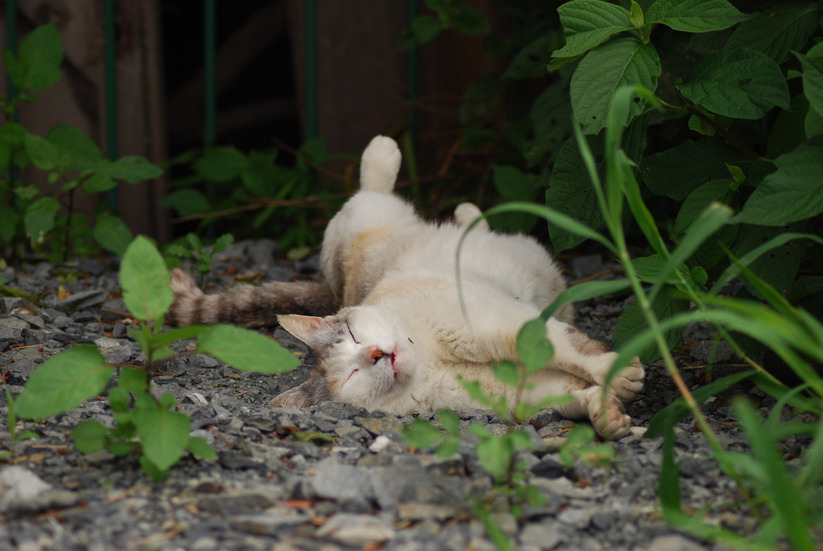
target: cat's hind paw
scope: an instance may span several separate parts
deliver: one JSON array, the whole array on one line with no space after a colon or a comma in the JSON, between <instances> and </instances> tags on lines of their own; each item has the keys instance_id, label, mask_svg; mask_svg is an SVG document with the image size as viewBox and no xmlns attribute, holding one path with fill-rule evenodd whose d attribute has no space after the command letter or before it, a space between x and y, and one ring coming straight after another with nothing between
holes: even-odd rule
<instances>
[{"instance_id":1,"label":"cat's hind paw","mask_svg":"<svg viewBox=\"0 0 823 551\"><path fill-rule=\"evenodd\" d=\"M482 212L475 204L466 202L458 205L454 212L455 221L460 227L465 227L472 223L477 218L482 215ZM475 226L477 228L488 229L489 226L485 219L481 219Z\"/></svg>"},{"instance_id":2,"label":"cat's hind paw","mask_svg":"<svg viewBox=\"0 0 823 551\"><path fill-rule=\"evenodd\" d=\"M630 403L642 389L644 383L645 371L642 364L638 358L634 358L634 360L621 370L617 377L611 382L611 389L618 399L624 403Z\"/></svg>"},{"instance_id":3,"label":"cat's hind paw","mask_svg":"<svg viewBox=\"0 0 823 551\"><path fill-rule=\"evenodd\" d=\"M397 144L392 138L384 136L376 136L371 141L362 154L361 162L360 185L362 190L389 193L393 190L402 159L402 156Z\"/></svg>"},{"instance_id":4,"label":"cat's hind paw","mask_svg":"<svg viewBox=\"0 0 823 551\"><path fill-rule=\"evenodd\" d=\"M592 386L582 391L579 398L585 401L587 406L589 417L598 435L609 440L616 440L628 435L631 430L631 417L626 414L621 402L610 394L604 399L602 386Z\"/></svg>"}]
</instances>

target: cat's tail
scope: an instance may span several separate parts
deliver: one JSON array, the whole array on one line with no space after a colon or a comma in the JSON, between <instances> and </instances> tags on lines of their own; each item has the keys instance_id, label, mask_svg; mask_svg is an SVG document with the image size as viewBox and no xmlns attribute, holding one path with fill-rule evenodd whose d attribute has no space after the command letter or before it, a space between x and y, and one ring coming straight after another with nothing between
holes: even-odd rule
<instances>
[{"instance_id":1,"label":"cat's tail","mask_svg":"<svg viewBox=\"0 0 823 551\"><path fill-rule=\"evenodd\" d=\"M397 144L392 138L384 136L376 136L371 141L362 154L360 174L360 186L362 190L389 193L393 190L402 159L400 151Z\"/></svg>"},{"instance_id":2,"label":"cat's tail","mask_svg":"<svg viewBox=\"0 0 823 551\"><path fill-rule=\"evenodd\" d=\"M278 314L299 314L323 316L332 314L338 310L337 301L328 285L324 283L312 282L273 282L260 286L240 285L218 294L208 295L202 292L189 274L179 269L173 269L171 276L171 287L174 293L174 300L165 320L172 325L179 325L228 323L246 327L274 325Z\"/></svg>"}]
</instances>

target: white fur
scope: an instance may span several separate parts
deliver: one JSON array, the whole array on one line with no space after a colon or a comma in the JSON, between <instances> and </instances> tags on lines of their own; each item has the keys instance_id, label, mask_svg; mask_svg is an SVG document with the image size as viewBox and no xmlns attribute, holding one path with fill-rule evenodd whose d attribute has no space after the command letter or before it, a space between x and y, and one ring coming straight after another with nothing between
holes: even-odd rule
<instances>
[{"instance_id":1,"label":"white fur","mask_svg":"<svg viewBox=\"0 0 823 551\"><path fill-rule=\"evenodd\" d=\"M390 193L400 165L400 153L392 139L380 136L371 141L361 158L361 191L351 198L327 226L321 258L323 270L334 293L346 308L332 318L307 324L308 332L302 335L303 325L293 331L313 348L326 347L324 363L333 398L396 413L476 406L457 379L477 380L489 393L502 394L509 390L492 376L490 363L516 358L515 339L523 324L535 318L566 288L561 275L545 249L530 236L492 233L484 222L466 234L464 227L481 214L475 205L463 204L454 212L457 223L433 224L422 221L407 202ZM600 433L612 437L627 433L630 421L614 398L602 399L601 385L616 354L612 353L582 354L570 338L571 308L566 307L546 323L547 336L554 345L556 361L536 374L533 387L524 398L535 402L548 395L560 395L571 392L578 400L560 411L569 416L589 416ZM628 401L641 389L643 372L637 361L618 378L610 395Z\"/></svg>"}]
</instances>

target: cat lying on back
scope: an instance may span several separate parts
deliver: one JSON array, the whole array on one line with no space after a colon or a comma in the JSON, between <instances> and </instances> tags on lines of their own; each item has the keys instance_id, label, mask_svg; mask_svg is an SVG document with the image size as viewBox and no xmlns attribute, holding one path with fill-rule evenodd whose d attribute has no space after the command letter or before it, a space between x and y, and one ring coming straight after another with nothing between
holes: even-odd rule
<instances>
[{"instance_id":1,"label":"cat lying on back","mask_svg":"<svg viewBox=\"0 0 823 551\"><path fill-rule=\"evenodd\" d=\"M461 307L455 269L456 246L465 226L481 213L473 204L461 204L455 211L456 224L431 224L420 219L409 204L392 193L402 158L394 140L380 135L373 139L362 155L360 189L327 225L320 259L327 283L275 282L259 287L239 286L217 296L201 293L191 277L179 269L173 272L171 286L175 295L168 322L180 325L199 323L231 323L247 326L272 324L275 318L282 327L309 346L317 361L306 382L277 396L270 405L308 406L332 399L398 414L477 407L457 379L477 380L486 391L500 396L508 390L492 374L491 363L516 359L515 341L521 326L538 316L566 286L546 250L529 236L493 233L482 222L466 236L461 253L461 289L465 310ZM546 332L556 351L552 363L532 376L533 388L524 392L523 400L534 403L546 396L573 395L574 401L555 408L567 418L589 418L600 436L617 439L628 433L631 422L621 407L641 390L645 371L637 359L618 374L604 400L601 386L616 354L574 328L571 305L566 305L546 323Z\"/></svg>"}]
</instances>

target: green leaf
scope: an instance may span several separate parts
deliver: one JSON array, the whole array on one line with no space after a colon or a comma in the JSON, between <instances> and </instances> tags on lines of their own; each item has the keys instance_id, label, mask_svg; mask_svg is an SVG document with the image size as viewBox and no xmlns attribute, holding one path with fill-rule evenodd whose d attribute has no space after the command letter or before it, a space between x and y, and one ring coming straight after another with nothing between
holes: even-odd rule
<instances>
[{"instance_id":1,"label":"green leaf","mask_svg":"<svg viewBox=\"0 0 823 551\"><path fill-rule=\"evenodd\" d=\"M788 86L781 70L777 63L763 53L753 50L742 48L733 51L723 50L702 60L695 66L686 82L679 84L680 92L688 99L714 113L738 119L761 119L769 109L776 106L787 109L790 103Z\"/></svg>"},{"instance_id":2,"label":"green leaf","mask_svg":"<svg viewBox=\"0 0 823 551\"><path fill-rule=\"evenodd\" d=\"M548 319L561 306L566 303L584 300L621 291L630 287L630 280L626 279L617 279L619 280L595 281L590 281L581 283L568 288L559 295L552 304L541 313L541 318Z\"/></svg>"},{"instance_id":3,"label":"green leaf","mask_svg":"<svg viewBox=\"0 0 823 551\"><path fill-rule=\"evenodd\" d=\"M192 189L183 189L172 192L161 200L161 205L166 208L175 209L180 216L189 216L195 214L205 213L214 210L208 198L202 192Z\"/></svg>"},{"instance_id":4,"label":"green leaf","mask_svg":"<svg viewBox=\"0 0 823 551\"><path fill-rule=\"evenodd\" d=\"M129 183L136 183L160 177L163 173L162 169L140 156L124 156L109 165L105 167L106 173L116 180L120 180Z\"/></svg>"},{"instance_id":5,"label":"green leaf","mask_svg":"<svg viewBox=\"0 0 823 551\"><path fill-rule=\"evenodd\" d=\"M51 170L57 168L68 168L70 160L69 156L61 153L56 145L50 141L34 134L26 134L24 140L25 150L34 165L41 170Z\"/></svg>"},{"instance_id":6,"label":"green leaf","mask_svg":"<svg viewBox=\"0 0 823 551\"><path fill-rule=\"evenodd\" d=\"M546 192L546 205L559 210L590 228L599 228L603 222L596 195L575 139L570 137L560 150L549 180L549 186ZM585 237L568 231L556 225L549 223L549 234L555 254L575 246L585 241Z\"/></svg>"},{"instance_id":7,"label":"green leaf","mask_svg":"<svg viewBox=\"0 0 823 551\"><path fill-rule=\"evenodd\" d=\"M571 80L570 89L572 110L577 121L581 123L586 134L597 134L605 125L606 117L614 95L621 86L641 86L655 91L661 70L660 61L655 48L650 44L645 45L633 38L621 38L607 43L588 53L578 66ZM643 99L630 106L627 123L645 109L646 103Z\"/></svg>"},{"instance_id":8,"label":"green leaf","mask_svg":"<svg viewBox=\"0 0 823 551\"><path fill-rule=\"evenodd\" d=\"M516 342L516 347L519 359L526 371L526 374L531 374L549 365L554 355L554 351L552 345L547 337L546 322L541 316L526 323L519 331Z\"/></svg>"},{"instance_id":9,"label":"green leaf","mask_svg":"<svg viewBox=\"0 0 823 551\"><path fill-rule=\"evenodd\" d=\"M53 197L42 197L29 205L24 215L23 219L26 235L31 239L32 243L40 243L44 241L46 235L55 225L55 216L60 207L58 200Z\"/></svg>"},{"instance_id":10,"label":"green leaf","mask_svg":"<svg viewBox=\"0 0 823 551\"><path fill-rule=\"evenodd\" d=\"M777 226L808 218L823 212L823 188L820 184L819 174L823 174L823 142L814 140L801 145L796 149L775 159L776 171L766 176L762 182L748 200L739 215L733 221L758 225Z\"/></svg>"},{"instance_id":11,"label":"green leaf","mask_svg":"<svg viewBox=\"0 0 823 551\"><path fill-rule=\"evenodd\" d=\"M649 329L639 303L635 301L629 304L615 326L612 337L614 348L623 348L626 343L636 335ZM656 319L662 321L671 318L677 314L688 310L688 301L676 298L670 295L662 294L652 304L652 310ZM662 355L653 342L637 354L643 363L647 363L657 360ZM671 329L665 332L665 339L668 347L671 348L676 344L683 329Z\"/></svg>"},{"instance_id":12,"label":"green leaf","mask_svg":"<svg viewBox=\"0 0 823 551\"><path fill-rule=\"evenodd\" d=\"M501 78L506 79L521 79L541 77L546 75L546 67L550 59L550 51L555 41L555 37L551 34L547 34L538 38L517 53L507 69L503 74Z\"/></svg>"},{"instance_id":13,"label":"green leaf","mask_svg":"<svg viewBox=\"0 0 823 551\"><path fill-rule=\"evenodd\" d=\"M710 180L728 176L727 162L736 162L741 156L729 148L715 143L699 142L688 140L662 152L644 158L640 168L640 173L646 186L656 194L669 197L677 201L682 201L693 191Z\"/></svg>"},{"instance_id":14,"label":"green leaf","mask_svg":"<svg viewBox=\"0 0 823 551\"><path fill-rule=\"evenodd\" d=\"M557 11L564 29L566 43L564 47L552 53L552 57L559 58L579 56L598 46L616 34L632 29L632 24L629 18L629 11L619 6L598 0L573 0L558 7Z\"/></svg>"},{"instance_id":15,"label":"green leaf","mask_svg":"<svg viewBox=\"0 0 823 551\"><path fill-rule=\"evenodd\" d=\"M555 157L558 153L566 140L566 133L571 124L568 89L566 80L549 86L533 101L529 114L532 124L535 138L525 156L530 166L543 162L545 155Z\"/></svg>"},{"instance_id":16,"label":"green leaf","mask_svg":"<svg viewBox=\"0 0 823 551\"><path fill-rule=\"evenodd\" d=\"M448 410L440 410L436 413L436 417L447 431L452 434L458 434L459 432L460 417L452 411Z\"/></svg>"},{"instance_id":17,"label":"green leaf","mask_svg":"<svg viewBox=\"0 0 823 551\"><path fill-rule=\"evenodd\" d=\"M238 369L248 371L255 371L263 373L278 373L288 371L300 365L300 360L272 339L250 330L228 325L214 325L199 335L198 340L198 351L212 356Z\"/></svg>"},{"instance_id":18,"label":"green leaf","mask_svg":"<svg viewBox=\"0 0 823 551\"><path fill-rule=\"evenodd\" d=\"M731 179L721 179L719 180L713 180L704 184L693 191L688 195L682 204L674 225L674 233L678 234L683 231L698 218L701 213L713 202L717 202L728 204L730 199L733 194L730 189Z\"/></svg>"},{"instance_id":19,"label":"green leaf","mask_svg":"<svg viewBox=\"0 0 823 551\"><path fill-rule=\"evenodd\" d=\"M421 45L429 42L435 38L445 28L440 19L430 15L425 14L417 17L411 22L411 31L417 45Z\"/></svg>"},{"instance_id":20,"label":"green leaf","mask_svg":"<svg viewBox=\"0 0 823 551\"><path fill-rule=\"evenodd\" d=\"M131 231L121 218L113 215L99 215L92 231L93 236L102 247L112 253L119 256L124 254L133 239Z\"/></svg>"},{"instance_id":21,"label":"green leaf","mask_svg":"<svg viewBox=\"0 0 823 551\"><path fill-rule=\"evenodd\" d=\"M795 244L787 245L790 241L800 238L816 238L820 243L820 238L788 231L783 227L769 227L742 225L738 237L732 247L732 253L739 258L741 263L782 293L787 293L794 280L806 251L806 247ZM741 271L737 268L731 265L718 281L728 281ZM750 292L757 293L746 280L742 280Z\"/></svg>"},{"instance_id":22,"label":"green leaf","mask_svg":"<svg viewBox=\"0 0 823 551\"><path fill-rule=\"evenodd\" d=\"M204 459L213 461L217 460L217 455L213 449L203 437L189 437L187 445L187 450L193 455L199 459Z\"/></svg>"},{"instance_id":23,"label":"green leaf","mask_svg":"<svg viewBox=\"0 0 823 551\"><path fill-rule=\"evenodd\" d=\"M493 165L493 178L494 184L499 193L507 200L516 201L529 201L533 199L536 187L530 175L513 166Z\"/></svg>"},{"instance_id":24,"label":"green leaf","mask_svg":"<svg viewBox=\"0 0 823 551\"><path fill-rule=\"evenodd\" d=\"M13 207L7 204L0 204L0 242L10 243L17 231L17 224L19 220L19 216Z\"/></svg>"},{"instance_id":25,"label":"green leaf","mask_svg":"<svg viewBox=\"0 0 823 551\"><path fill-rule=\"evenodd\" d=\"M489 474L496 479L501 479L505 477L510 467L514 451L509 439L501 437L491 436L480 441L476 447L477 455L481 465L486 471Z\"/></svg>"},{"instance_id":26,"label":"green leaf","mask_svg":"<svg viewBox=\"0 0 823 551\"><path fill-rule=\"evenodd\" d=\"M249 167L249 162L246 156L235 148L226 146L212 147L205 150L200 158L192 165L198 175L207 181L218 183L222 183L231 181L240 177L243 172Z\"/></svg>"},{"instance_id":27,"label":"green leaf","mask_svg":"<svg viewBox=\"0 0 823 551\"><path fill-rule=\"evenodd\" d=\"M751 16L743 14L725 0L657 0L648 9L646 13L646 24L663 24L675 30L685 32L698 33L722 30L747 19Z\"/></svg>"},{"instance_id":28,"label":"green leaf","mask_svg":"<svg viewBox=\"0 0 823 551\"><path fill-rule=\"evenodd\" d=\"M121 285L123 289L123 299L130 312L141 321L160 320L165 314L175 298L169 286L170 282L170 277L162 257L155 247L146 237L138 236L128 247L123 257L119 274Z\"/></svg>"},{"instance_id":29,"label":"green leaf","mask_svg":"<svg viewBox=\"0 0 823 551\"><path fill-rule=\"evenodd\" d=\"M189 440L188 434L190 426L189 418L180 413L170 411L158 405L147 395L143 395L145 403L134 410L133 421L138 431L144 455L154 465L162 471L166 471L180 459L185 451Z\"/></svg>"},{"instance_id":30,"label":"green leaf","mask_svg":"<svg viewBox=\"0 0 823 551\"><path fill-rule=\"evenodd\" d=\"M823 117L823 54L818 53L822 51L818 46L809 51L806 56L795 54L801 63L803 70L802 77L804 94L808 100L812 109L819 115Z\"/></svg>"},{"instance_id":31,"label":"green leaf","mask_svg":"<svg viewBox=\"0 0 823 551\"><path fill-rule=\"evenodd\" d=\"M87 454L96 452L104 448L104 439L108 433L108 429L98 421L93 419L89 419L76 427L71 431L70 436L75 442L75 448L82 453Z\"/></svg>"},{"instance_id":32,"label":"green leaf","mask_svg":"<svg viewBox=\"0 0 823 551\"><path fill-rule=\"evenodd\" d=\"M103 391L113 375L114 368L106 364L96 346L89 344L78 344L66 351L51 357L34 371L27 382L24 392L18 397L16 408L18 417L29 419L45 417L65 412L82 404L87 400L99 395Z\"/></svg>"},{"instance_id":33,"label":"green leaf","mask_svg":"<svg viewBox=\"0 0 823 551\"><path fill-rule=\"evenodd\" d=\"M20 42L18 56L7 50L3 52L4 61L10 78L17 87L22 90L44 90L58 81L62 76L62 72L59 68L63 57L63 48L57 28L52 22L35 29Z\"/></svg>"},{"instance_id":34,"label":"green leaf","mask_svg":"<svg viewBox=\"0 0 823 551\"><path fill-rule=\"evenodd\" d=\"M126 390L118 386L110 389L109 394L109 404L113 412L122 413L128 411L128 406L130 402L130 395Z\"/></svg>"},{"instance_id":35,"label":"green leaf","mask_svg":"<svg viewBox=\"0 0 823 551\"><path fill-rule=\"evenodd\" d=\"M140 393L146 393L148 390L148 376L145 371L129 367L122 368L118 377L118 386L129 392Z\"/></svg>"},{"instance_id":36,"label":"green leaf","mask_svg":"<svg viewBox=\"0 0 823 551\"><path fill-rule=\"evenodd\" d=\"M793 50L799 50L805 45L817 26L820 16L818 3L814 2L780 2L765 8L750 19L741 23L734 31L723 49L730 50L741 48L748 48L760 51L781 64L789 59Z\"/></svg>"},{"instance_id":37,"label":"green leaf","mask_svg":"<svg viewBox=\"0 0 823 551\"><path fill-rule=\"evenodd\" d=\"M255 196L262 197L270 197L274 195L278 184L278 172L275 166L276 151L251 151L248 157L248 167L242 173L241 177L244 187Z\"/></svg>"},{"instance_id":38,"label":"green leaf","mask_svg":"<svg viewBox=\"0 0 823 551\"><path fill-rule=\"evenodd\" d=\"M444 434L437 428L428 421L421 419L414 419L412 423L403 428L403 435L404 439L408 445L422 449L430 449L444 439Z\"/></svg>"},{"instance_id":39,"label":"green leaf","mask_svg":"<svg viewBox=\"0 0 823 551\"><path fill-rule=\"evenodd\" d=\"M75 127L67 124L61 124L53 128L47 135L47 140L56 146L61 153L67 155L70 160L69 168L79 171L89 169L102 159L102 154L100 150L93 140L87 135Z\"/></svg>"},{"instance_id":40,"label":"green leaf","mask_svg":"<svg viewBox=\"0 0 823 551\"><path fill-rule=\"evenodd\" d=\"M504 384L511 387L515 387L518 385L519 381L518 369L515 363L510 361L504 361L497 363L493 363L492 366L493 373L496 378Z\"/></svg>"}]
</instances>

